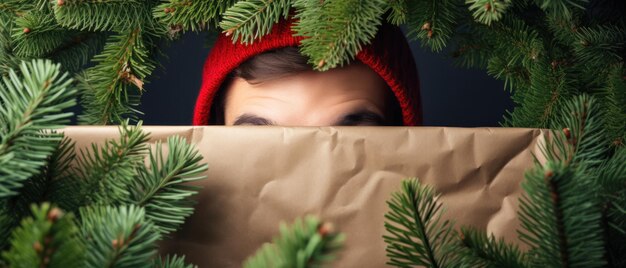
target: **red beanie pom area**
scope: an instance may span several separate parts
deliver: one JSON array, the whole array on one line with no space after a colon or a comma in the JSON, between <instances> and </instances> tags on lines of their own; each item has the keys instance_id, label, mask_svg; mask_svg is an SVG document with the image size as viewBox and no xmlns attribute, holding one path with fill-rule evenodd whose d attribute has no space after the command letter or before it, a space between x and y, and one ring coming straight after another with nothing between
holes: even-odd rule
<instances>
[{"instance_id":1,"label":"red beanie pom area","mask_svg":"<svg viewBox=\"0 0 626 268\"><path fill-rule=\"evenodd\" d=\"M357 54L356 58L376 72L379 76L383 78L395 94L403 114L403 122L405 126L413 126L420 125L422 121L418 75L417 70L408 42L399 28L388 24L382 24L374 40ZM238 42L234 44L229 36L221 33L205 62L202 75L202 83L195 107L193 121L193 125L207 125L209 121L211 108L216 95L229 74L241 64L259 54L280 48L300 46L301 37L294 37L291 30L292 20L283 20L273 27L271 33L254 42L253 44L245 45Z\"/></svg>"}]
</instances>

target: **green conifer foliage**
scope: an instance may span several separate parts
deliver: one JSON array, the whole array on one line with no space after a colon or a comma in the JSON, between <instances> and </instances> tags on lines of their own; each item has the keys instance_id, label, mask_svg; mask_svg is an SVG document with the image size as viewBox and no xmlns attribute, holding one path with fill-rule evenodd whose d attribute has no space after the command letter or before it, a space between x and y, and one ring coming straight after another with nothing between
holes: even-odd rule
<instances>
[{"instance_id":1,"label":"green conifer foliage","mask_svg":"<svg viewBox=\"0 0 626 268\"><path fill-rule=\"evenodd\" d=\"M518 231L520 241L527 245L528 250L522 251L517 248L471 227L464 227L455 235L451 224L439 224L442 205L437 203L437 196L430 187L421 184L416 180L405 180L401 191L394 194L390 202L385 224L388 234L383 237L388 245L389 264L399 267L422 265L430 267L622 267L626 262L626 230L626 182L626 151L623 146L614 151L609 150L603 121L604 113L600 105L593 97L582 95L566 101L557 113L556 125L564 128L553 131L553 138L542 145L543 156L547 159L544 163L537 161L535 167L526 172L523 184L524 194L521 198L518 213L521 225ZM441 260L446 260L445 266Z\"/></svg>"},{"instance_id":2,"label":"green conifer foliage","mask_svg":"<svg viewBox=\"0 0 626 268\"><path fill-rule=\"evenodd\" d=\"M142 113L136 109L145 86L156 67L160 41L176 39L182 31L225 32L236 42L252 44L271 31L273 23L291 16L296 19L293 28L295 35L306 37L301 46L302 53L309 57L313 69L326 70L344 65L353 59L359 50L373 39L381 22L404 26L408 37L435 51L449 53L463 66L484 69L494 77L505 81L505 88L511 91L516 107L503 118L502 125L514 127L551 127L558 106L571 97L584 93L604 97L597 100L606 111L605 127L612 130L610 138L618 147L624 143L626 108L624 57L626 38L626 18L620 11L626 9L626 4L619 0L397 0L390 1L330 0L238 0L196 1L189 0L129 1L107 0L90 1L68 0L46 1L4 0L0 7L0 73L6 73L23 59L36 58L49 58L63 64L63 68L75 74L85 111L80 117L83 124L118 124L126 119L139 120ZM83 69L90 61L96 65Z\"/></svg>"},{"instance_id":3,"label":"green conifer foliage","mask_svg":"<svg viewBox=\"0 0 626 268\"><path fill-rule=\"evenodd\" d=\"M157 257L155 242L177 229L192 212L192 203L187 199L198 190L183 183L200 179L205 167L196 151L181 138L168 138L169 156L161 154L163 143L150 150L147 135L140 129L138 105L148 79L156 67L160 41L177 39L181 31L217 31L227 33L233 40L253 44L269 32L274 22L294 16L293 34L306 37L300 51L311 59L312 68L323 71L347 64L377 34L378 24L389 23L405 27L408 37L437 52L450 53L462 66L482 69L495 78L503 80L517 106L502 119L503 126L552 128L553 137L542 150L547 160L526 173L519 214L522 225L518 236L530 249L526 252L473 228L462 228L458 236L451 222L441 220L442 208L433 189L411 180L392 198L386 220L389 263L393 265L516 267L622 267L626 265L626 89L624 57L626 38L626 2L619 0L395 0L386 1L328 0L228 0L206 1L182 0L1 0L0 5L0 203L0 266L38 267L99 266L106 264L116 267L187 267L182 256ZM326 262L341 242L341 235L330 235L316 219L308 218L281 229L281 236L246 262L249 267L279 266L300 267ZM72 114L64 111L74 105L77 94L85 112L78 117L84 124L121 124L119 137L76 154L72 142L55 130L65 125Z\"/></svg>"},{"instance_id":4,"label":"green conifer foliage","mask_svg":"<svg viewBox=\"0 0 626 268\"><path fill-rule=\"evenodd\" d=\"M165 267L187 267L182 257L167 257L163 260L157 256L157 242L165 235L178 229L185 219L193 213L193 202L187 199L199 190L184 183L201 179L207 168L197 150L183 138L174 136L167 140L168 153L165 157L163 145L158 142L153 150L149 145L149 134L141 130L141 122L131 127L125 120L120 127L119 137L77 152L72 141L56 130L63 126L72 114L64 111L75 104L76 91L67 73L62 73L59 66L46 59L21 63L20 73L11 69L0 86L0 189L0 262L1 266L18 267L148 267L158 265ZM144 165L144 158L150 158L150 166Z\"/></svg>"}]
</instances>

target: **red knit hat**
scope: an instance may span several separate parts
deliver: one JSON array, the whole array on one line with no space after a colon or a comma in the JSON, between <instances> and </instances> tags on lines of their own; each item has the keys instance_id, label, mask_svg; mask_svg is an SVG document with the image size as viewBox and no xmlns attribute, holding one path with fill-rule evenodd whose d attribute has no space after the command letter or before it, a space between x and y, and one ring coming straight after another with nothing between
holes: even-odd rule
<instances>
[{"instance_id":1,"label":"red knit hat","mask_svg":"<svg viewBox=\"0 0 626 268\"><path fill-rule=\"evenodd\" d=\"M422 116L420 103L419 84L416 66L406 39L398 27L384 23L380 28L374 40L357 54L356 59L373 69L376 73L382 77L393 91L397 99L403 114L403 122L405 126L411 126L420 125ZM231 38L224 34L220 34L214 46L211 50L205 62L202 76L202 84L196 103L193 121L193 125L208 125L211 107L217 92L229 73L251 57L275 49L298 46L303 37L294 37L291 28L292 21L282 20L273 27L271 33L249 45L239 43L233 44Z\"/></svg>"}]
</instances>

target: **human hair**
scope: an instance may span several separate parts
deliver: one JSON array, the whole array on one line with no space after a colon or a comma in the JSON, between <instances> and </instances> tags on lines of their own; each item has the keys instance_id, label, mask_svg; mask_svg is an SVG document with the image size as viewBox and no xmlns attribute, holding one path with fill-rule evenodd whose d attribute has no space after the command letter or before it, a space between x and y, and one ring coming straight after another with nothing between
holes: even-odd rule
<instances>
[{"instance_id":1,"label":"human hair","mask_svg":"<svg viewBox=\"0 0 626 268\"><path fill-rule=\"evenodd\" d=\"M214 125L224 125L225 121L224 116L226 91L235 78L242 78L251 84L256 84L297 74L303 72L313 70L306 56L302 55L297 47L286 47L265 52L255 56L247 60L228 74L214 98L213 104L211 107L209 124ZM387 105L388 119L385 125L394 126L403 126L402 113L396 98L387 86L388 92Z\"/></svg>"}]
</instances>

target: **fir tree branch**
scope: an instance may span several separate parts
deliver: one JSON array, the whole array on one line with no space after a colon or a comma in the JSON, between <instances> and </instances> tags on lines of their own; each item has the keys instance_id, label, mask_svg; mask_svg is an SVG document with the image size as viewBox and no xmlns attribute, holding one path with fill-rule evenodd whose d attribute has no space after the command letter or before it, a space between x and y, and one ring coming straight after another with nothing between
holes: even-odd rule
<instances>
[{"instance_id":1,"label":"fir tree branch","mask_svg":"<svg viewBox=\"0 0 626 268\"><path fill-rule=\"evenodd\" d=\"M491 25L492 23L500 20L505 12L509 8L511 4L511 0L504 0L500 1L496 0L466 0L465 3L469 5L469 9L472 13L474 19L479 22L487 25Z\"/></svg>"},{"instance_id":2,"label":"fir tree branch","mask_svg":"<svg viewBox=\"0 0 626 268\"><path fill-rule=\"evenodd\" d=\"M239 42L245 44L250 44L268 34L271 30L274 24L278 22L281 18L286 19L289 14L290 8L292 4L292 0L245 0L237 2L223 13L223 17L219 25L227 35L232 36L233 42Z\"/></svg>"},{"instance_id":3,"label":"fir tree branch","mask_svg":"<svg viewBox=\"0 0 626 268\"><path fill-rule=\"evenodd\" d=\"M567 69L553 68L551 64L542 59L537 62L531 67L530 74L530 85L526 92L517 91L514 100L518 105L513 111L508 114L504 121L504 126L520 126L542 128L547 128L555 123L551 121L556 119L560 106L576 92L576 85L572 84L574 73L567 73Z\"/></svg>"},{"instance_id":4,"label":"fir tree branch","mask_svg":"<svg viewBox=\"0 0 626 268\"><path fill-rule=\"evenodd\" d=\"M145 218L145 211L141 208L134 206L122 206L118 207L104 206L93 206L80 208L81 222L81 232L86 241L86 267L149 267L157 253L156 246L156 242L161 238L160 233L155 231L153 223Z\"/></svg>"},{"instance_id":5,"label":"fir tree branch","mask_svg":"<svg viewBox=\"0 0 626 268\"><path fill-rule=\"evenodd\" d=\"M517 246L506 244L502 238L497 240L493 235L489 236L483 231L480 231L474 228L461 228L461 247L458 252L460 256L460 261L464 267L506 267L510 268L519 267L529 267L525 255L521 252Z\"/></svg>"},{"instance_id":6,"label":"fir tree branch","mask_svg":"<svg viewBox=\"0 0 626 268\"><path fill-rule=\"evenodd\" d=\"M15 21L15 25L12 32L12 37L15 44L14 53L21 57L39 58L44 56L56 49L68 40L71 36L77 34L73 31L69 31L60 27L57 23L52 13L38 10L33 10L19 17Z\"/></svg>"},{"instance_id":7,"label":"fir tree branch","mask_svg":"<svg viewBox=\"0 0 626 268\"><path fill-rule=\"evenodd\" d=\"M25 219L21 222L21 226L13 231L10 250L3 253L3 257L11 267L82 267L85 252L79 231L73 219L72 214L65 214L59 209L45 203L40 206L32 205L32 212L33 216Z\"/></svg>"},{"instance_id":8,"label":"fir tree branch","mask_svg":"<svg viewBox=\"0 0 626 268\"><path fill-rule=\"evenodd\" d=\"M613 147L624 147L626 140L626 118L626 81L623 75L626 71L623 63L609 70L609 76L601 90L598 94L600 98L599 104L601 104L605 114L606 122L605 130L610 140Z\"/></svg>"},{"instance_id":9,"label":"fir tree branch","mask_svg":"<svg viewBox=\"0 0 626 268\"><path fill-rule=\"evenodd\" d=\"M20 189L19 194L6 200L6 204L10 209L11 213L15 218L19 219L27 215L31 212L30 204L36 204L48 201L56 205L60 204L53 199L59 198L63 199L63 192L56 194L58 183L67 176L70 168L70 163L74 158L74 143L67 138L63 138L63 140L56 145L54 151L50 157L46 160L46 164L42 167L39 173L33 176L24 182L24 186ZM65 209L64 205L59 207Z\"/></svg>"},{"instance_id":10,"label":"fir tree branch","mask_svg":"<svg viewBox=\"0 0 626 268\"><path fill-rule=\"evenodd\" d=\"M8 14L0 12L0 76L4 76L9 73L11 69L18 69L21 61L18 57L14 55L13 50L13 43L11 35L11 30L14 26L15 22L12 16Z\"/></svg>"},{"instance_id":11,"label":"fir tree branch","mask_svg":"<svg viewBox=\"0 0 626 268\"><path fill-rule=\"evenodd\" d=\"M56 62L60 63L63 69L73 73L79 72L91 59L95 55L100 52L103 48L106 40L107 34L97 33L82 33L74 35L71 39L66 41L65 43L49 53L48 56L49 57Z\"/></svg>"},{"instance_id":12,"label":"fir tree branch","mask_svg":"<svg viewBox=\"0 0 626 268\"><path fill-rule=\"evenodd\" d=\"M335 233L332 227L329 223L321 223L316 217L308 216L304 219L296 219L294 223L289 227L282 223L280 229L280 235L275 237L272 244L265 244L252 256L245 261L243 266L247 268L259 268L268 267L277 268L300 267L316 267L320 265L328 263L334 259L334 254L343 244L345 238L343 234Z\"/></svg>"},{"instance_id":13,"label":"fir tree branch","mask_svg":"<svg viewBox=\"0 0 626 268\"><path fill-rule=\"evenodd\" d=\"M559 162L549 162L526 173L526 179L522 186L525 192L520 202L519 216L523 230L519 234L520 240L529 245L533 254L532 266L569 267L601 267L605 266L603 232L601 226L601 214L600 205L594 193L594 186L589 181L582 177L580 172Z\"/></svg>"},{"instance_id":14,"label":"fir tree branch","mask_svg":"<svg viewBox=\"0 0 626 268\"><path fill-rule=\"evenodd\" d=\"M153 10L154 17L170 27L180 27L184 31L195 31L208 30L212 26L217 28L222 15L227 9L235 4L239 0L226 0L204 1L178 0L169 0L164 1Z\"/></svg>"},{"instance_id":15,"label":"fir tree branch","mask_svg":"<svg viewBox=\"0 0 626 268\"><path fill-rule=\"evenodd\" d=\"M536 0L537 5L547 13L552 15L561 17L566 18L570 18L576 10L585 10L585 4L590 0Z\"/></svg>"},{"instance_id":16,"label":"fir tree branch","mask_svg":"<svg viewBox=\"0 0 626 268\"><path fill-rule=\"evenodd\" d=\"M427 46L434 51L441 51L452 37L457 21L460 17L460 9L463 5L462 0L429 0L427 1L409 1L408 10L409 8L407 23L409 31L407 34L410 38L419 39L423 45Z\"/></svg>"},{"instance_id":17,"label":"fir tree branch","mask_svg":"<svg viewBox=\"0 0 626 268\"><path fill-rule=\"evenodd\" d=\"M120 136L119 140L109 140L101 147L93 143L90 151L81 150L77 161L77 165L75 169L75 174L84 184L83 189L88 192L83 193L86 205L97 204L101 204L105 205L114 204L131 204L131 198L129 187L138 175L137 170L143 163L144 156L147 152L147 147L148 135L141 130L141 123L133 127L129 127L125 122L120 128Z\"/></svg>"},{"instance_id":18,"label":"fir tree branch","mask_svg":"<svg viewBox=\"0 0 626 268\"><path fill-rule=\"evenodd\" d=\"M161 143L157 143L154 151L150 149L150 167L140 166L138 173L138 177L132 181L132 198L137 205L146 209L146 218L153 221L159 231L165 234L175 231L193 211L193 203L188 198L197 193L198 187L186 185L186 183L202 179L206 176L200 174L207 170L207 165L200 163L202 157L185 139L178 136L168 137L167 143L168 153L167 160L163 158Z\"/></svg>"},{"instance_id":19,"label":"fir tree branch","mask_svg":"<svg viewBox=\"0 0 626 268\"><path fill-rule=\"evenodd\" d=\"M103 52L93 58L97 65L89 69L78 79L79 83L78 87L83 92L82 101L85 107L85 112L79 117L80 123L93 124L102 124L121 123L127 116L132 119L136 119L136 114L141 113L132 107L138 105L138 98L143 88L144 80L155 68L156 63L150 57L151 43L146 44L145 33L138 27L119 35L114 35L109 38Z\"/></svg>"},{"instance_id":20,"label":"fir tree branch","mask_svg":"<svg viewBox=\"0 0 626 268\"><path fill-rule=\"evenodd\" d=\"M609 143L604 128L605 124L603 121L604 116L603 112L597 104L595 99L584 94L574 98L571 100L562 104L556 118L552 123L551 129L563 129L561 133L554 133L555 139L553 146L545 148L547 151L545 155L550 159L563 161L569 165L585 165L584 168L594 167L600 164L605 159Z\"/></svg>"},{"instance_id":21,"label":"fir tree branch","mask_svg":"<svg viewBox=\"0 0 626 268\"><path fill-rule=\"evenodd\" d=\"M185 262L185 258L183 255L182 257L174 255L175 256L171 256L167 255L164 259L160 258L156 258L152 267L157 268L197 268L197 266L190 264L186 264Z\"/></svg>"},{"instance_id":22,"label":"fir tree branch","mask_svg":"<svg viewBox=\"0 0 626 268\"><path fill-rule=\"evenodd\" d=\"M54 14L59 24L63 26L71 29L93 31L127 31L131 29L137 28L143 25L152 23L152 6L141 0L64 0L62 1L57 1L54 7Z\"/></svg>"},{"instance_id":23,"label":"fir tree branch","mask_svg":"<svg viewBox=\"0 0 626 268\"><path fill-rule=\"evenodd\" d=\"M293 3L297 13L294 17L299 20L292 28L298 36L306 37L301 43L301 52L310 58L309 62L314 65L317 70L324 71L335 67L342 66L354 58L364 45L369 44L376 34L387 6L386 1L380 0L369 1L349 0L329 0L325 1L313 0L297 0Z\"/></svg>"},{"instance_id":24,"label":"fir tree branch","mask_svg":"<svg viewBox=\"0 0 626 268\"><path fill-rule=\"evenodd\" d=\"M9 74L9 78L4 77L4 83L0 83L0 133L0 198L5 198L16 194L21 187L23 181L38 173L48 157L54 152L56 146L62 139L61 135L49 132L42 132L42 130L59 128L67 122L72 113L62 113L64 109L71 107L75 104L74 95L76 90L69 88L71 81L66 74L60 74L59 66L47 61L37 60L29 63L23 62L21 66L21 79L13 70Z\"/></svg>"},{"instance_id":25,"label":"fir tree branch","mask_svg":"<svg viewBox=\"0 0 626 268\"><path fill-rule=\"evenodd\" d=\"M423 185L416 179L402 181L402 191L393 193L391 200L387 202L390 210L385 216L385 228L389 234L383 236L387 246L387 256L391 259L387 264L399 267L415 266L438 267L454 266L455 261L450 255L458 245L454 235L453 224L449 220L441 221L442 205L437 201L438 197L431 187Z\"/></svg>"},{"instance_id":26,"label":"fir tree branch","mask_svg":"<svg viewBox=\"0 0 626 268\"><path fill-rule=\"evenodd\" d=\"M610 267L621 267L626 265L626 167L626 147L622 146L618 147L614 155L597 168L598 174L596 181L597 181L602 190L599 197L602 198L604 204L603 209L603 226L605 230L606 252L606 257Z\"/></svg>"},{"instance_id":27,"label":"fir tree branch","mask_svg":"<svg viewBox=\"0 0 626 268\"><path fill-rule=\"evenodd\" d=\"M408 15L408 1L406 0L389 0L388 2L389 8L389 12L387 17L387 21L390 23L398 26L403 24L406 23Z\"/></svg>"},{"instance_id":28,"label":"fir tree branch","mask_svg":"<svg viewBox=\"0 0 626 268\"><path fill-rule=\"evenodd\" d=\"M585 62L588 70L595 71L604 67L622 63L625 50L626 40L626 30L623 26L613 25L598 25L590 27L579 27L574 34L575 41L573 43L574 56L581 62Z\"/></svg>"}]
</instances>

